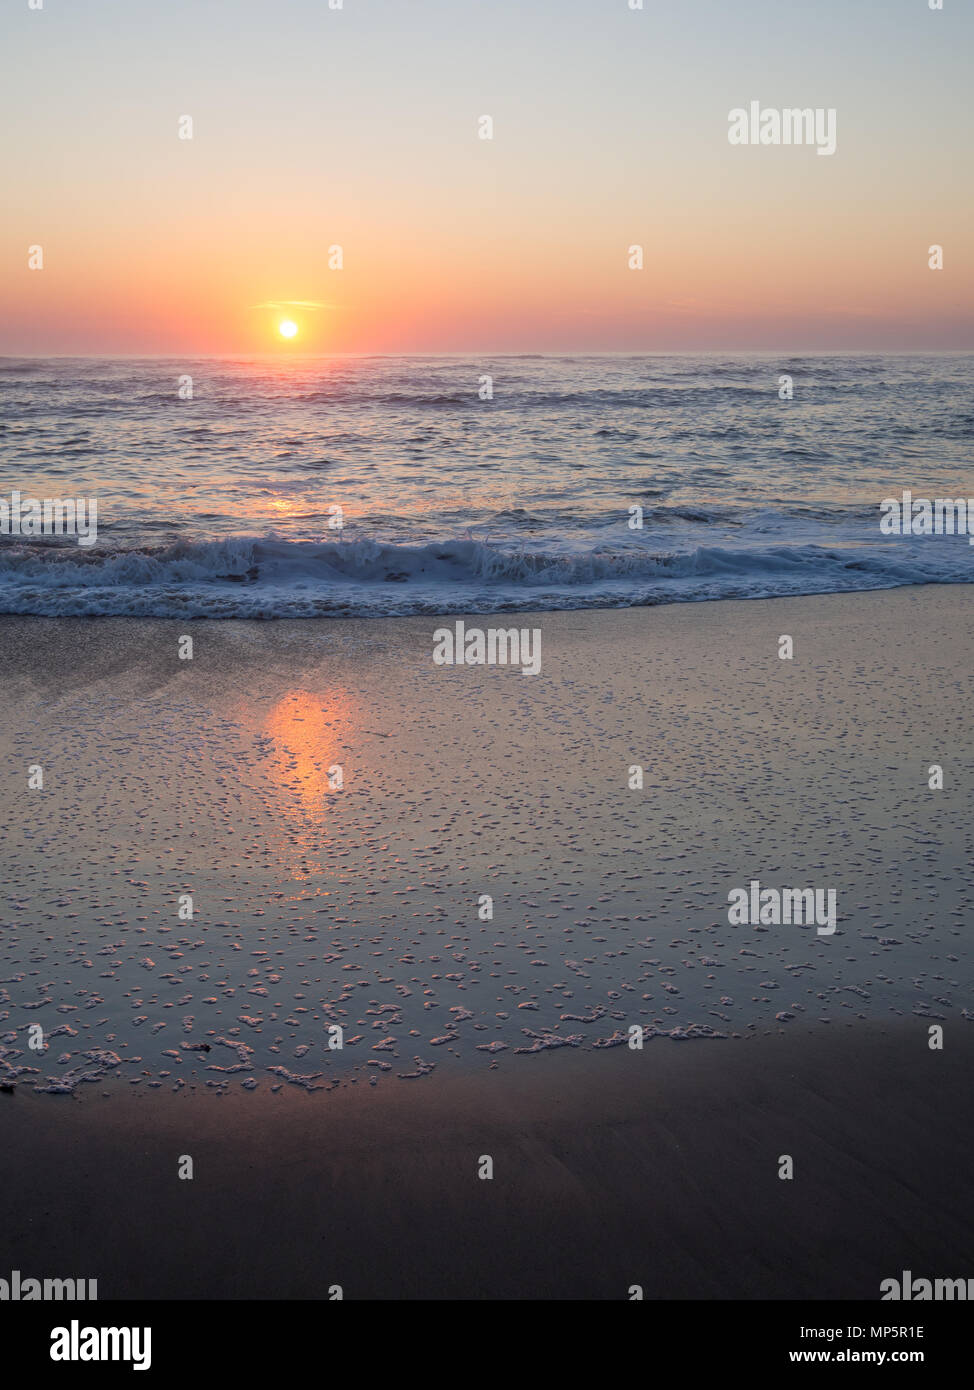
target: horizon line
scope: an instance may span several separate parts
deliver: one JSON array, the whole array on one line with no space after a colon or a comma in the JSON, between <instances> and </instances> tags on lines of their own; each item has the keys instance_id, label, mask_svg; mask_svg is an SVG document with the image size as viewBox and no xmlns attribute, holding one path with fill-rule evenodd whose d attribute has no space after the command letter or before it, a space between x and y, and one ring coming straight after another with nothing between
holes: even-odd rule
<instances>
[{"instance_id":1,"label":"horizon line","mask_svg":"<svg viewBox=\"0 0 974 1390\"><path fill-rule=\"evenodd\" d=\"M946 357L974 355L974 346L964 348L825 349L773 348L734 349L622 350L538 352L517 352L493 350L453 350L445 352L358 353L350 352L302 353L281 351L261 353L170 353L160 354L108 352L32 354L0 353L0 361L94 361L103 360L148 361L189 361L264 360L282 362L293 360L313 361L342 359L367 360L498 358L550 360L675 357L853 357L862 356L885 357L901 356Z\"/></svg>"}]
</instances>

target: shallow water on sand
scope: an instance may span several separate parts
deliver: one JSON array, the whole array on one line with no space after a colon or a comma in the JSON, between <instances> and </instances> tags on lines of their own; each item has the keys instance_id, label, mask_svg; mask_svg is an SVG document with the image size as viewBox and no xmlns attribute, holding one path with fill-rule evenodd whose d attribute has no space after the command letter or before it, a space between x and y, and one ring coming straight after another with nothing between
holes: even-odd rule
<instances>
[{"instance_id":1,"label":"shallow water on sand","mask_svg":"<svg viewBox=\"0 0 974 1390\"><path fill-rule=\"evenodd\" d=\"M632 1023L653 1037L714 1038L858 1018L969 1021L972 962L963 923L973 875L965 776L972 766L964 589L829 598L612 614L544 616L544 673L432 666L429 623L197 625L194 660L177 660L178 623L0 623L7 714L1 742L6 817L0 971L0 1074L24 1086L61 1092L112 1074L142 1086L328 1086L349 1075L420 1078L434 1068L524 1065L541 1049L622 1044ZM832 937L802 926L730 926L727 893L755 877L765 884L837 889L838 929ZM944 791L927 790L926 767L938 758L948 766ZM777 632L796 633L796 662L777 661ZM44 790L25 789L30 764L44 766ZM627 788L628 768L645 765L643 791ZM343 1029L343 1050L329 1050L329 1026ZM34 1024L44 1029L45 1051L29 1049ZM178 916L183 894L193 895L193 920ZM493 897L493 919L479 916L482 894ZM334 767L343 768L343 788L328 785Z\"/></svg>"}]
</instances>

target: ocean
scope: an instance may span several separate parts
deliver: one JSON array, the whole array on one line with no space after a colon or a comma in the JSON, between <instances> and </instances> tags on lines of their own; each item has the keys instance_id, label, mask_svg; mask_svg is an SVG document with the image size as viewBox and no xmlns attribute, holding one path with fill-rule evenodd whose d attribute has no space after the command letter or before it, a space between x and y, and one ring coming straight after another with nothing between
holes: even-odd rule
<instances>
[{"instance_id":1,"label":"ocean","mask_svg":"<svg viewBox=\"0 0 974 1390\"><path fill-rule=\"evenodd\" d=\"M216 618L276 618L538 611L780 596L974 581L974 550L963 536L881 535L880 502L907 489L919 497L967 497L974 423L971 356L340 358L252 359L0 359L0 497L97 498L97 542L84 548L73 538L0 536L0 612L45 615ZM782 377L791 380L792 399L780 398Z\"/></svg>"}]
</instances>

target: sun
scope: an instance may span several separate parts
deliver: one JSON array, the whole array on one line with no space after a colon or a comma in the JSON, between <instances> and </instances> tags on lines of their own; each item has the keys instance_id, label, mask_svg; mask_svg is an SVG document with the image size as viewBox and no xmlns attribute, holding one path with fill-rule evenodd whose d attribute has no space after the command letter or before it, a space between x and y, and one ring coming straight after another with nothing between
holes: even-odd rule
<instances>
[{"instance_id":1,"label":"sun","mask_svg":"<svg viewBox=\"0 0 974 1390\"><path fill-rule=\"evenodd\" d=\"M296 323L290 320L282 320L278 326L278 330L281 336L288 339L294 338L298 332L298 327Z\"/></svg>"}]
</instances>

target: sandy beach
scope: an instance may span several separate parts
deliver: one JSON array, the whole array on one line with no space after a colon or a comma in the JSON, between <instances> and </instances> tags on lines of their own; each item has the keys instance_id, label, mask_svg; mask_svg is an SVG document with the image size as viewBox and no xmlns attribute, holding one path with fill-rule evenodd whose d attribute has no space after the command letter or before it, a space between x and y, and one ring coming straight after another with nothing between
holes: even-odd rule
<instances>
[{"instance_id":1,"label":"sandy beach","mask_svg":"<svg viewBox=\"0 0 974 1390\"><path fill-rule=\"evenodd\" d=\"M777 1036L733 1044L654 1042L647 1051L591 1056L565 1050L500 1074L440 1077L378 1091L352 1085L327 1096L116 1094L75 1100L0 1096L4 1141L0 1165L3 1268L37 1276L97 1278L99 1299L326 1298L335 1284L347 1299L628 1299L635 1284L647 1299L880 1299L880 1282L907 1269L926 1277L969 1277L974 1183L970 1168L972 1040L962 1033L941 1053L930 1053L921 1026L869 1027L859 1024L829 1034ZM177 1179L178 1159L188 1153L195 1161L193 1181ZM794 1180L778 1179L779 1156L794 1157ZM478 1178L483 1155L494 1158L494 1179Z\"/></svg>"},{"instance_id":2,"label":"sandy beach","mask_svg":"<svg viewBox=\"0 0 974 1390\"><path fill-rule=\"evenodd\" d=\"M650 1297L878 1297L879 1280L905 1269L966 1278L971 1218L971 955L964 919L971 881L970 588L960 587L516 617L542 633L542 672L432 664L434 618L350 623L2 619L5 929L0 940L0 1068L13 1093L0 1095L0 1269L99 1279L100 1297L323 1297L334 1282L350 1297L624 1297L635 1283ZM728 923L728 891L749 881L835 889L838 927ZM633 1024L645 1031L642 1051L623 1045ZM193 1181L178 1180L180 1155L194 1157ZM794 660L778 659L781 634L794 638ZM44 787L28 790L28 767L41 765ZM783 1154L794 1158L794 1179L777 1177ZM29 1048L29 1028L41 1025L44 1051ZM477 1177L482 1156L494 1158L494 1178ZM931 765L943 766L943 789L929 788Z\"/></svg>"}]
</instances>

